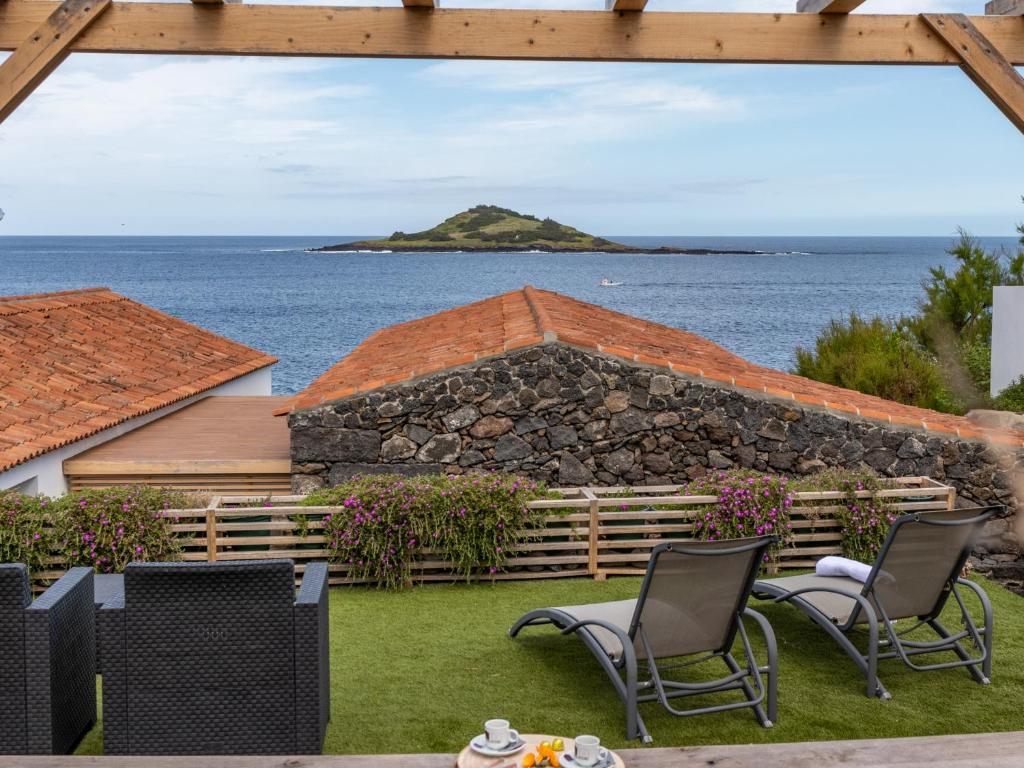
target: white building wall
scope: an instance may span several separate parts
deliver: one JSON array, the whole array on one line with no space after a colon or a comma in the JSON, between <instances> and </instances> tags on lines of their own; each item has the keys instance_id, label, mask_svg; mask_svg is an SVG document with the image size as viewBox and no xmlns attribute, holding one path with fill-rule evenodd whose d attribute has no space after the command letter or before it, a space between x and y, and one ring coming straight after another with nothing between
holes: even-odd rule
<instances>
[{"instance_id":1,"label":"white building wall","mask_svg":"<svg viewBox=\"0 0 1024 768\"><path fill-rule=\"evenodd\" d=\"M996 286L994 290L991 374L991 395L995 396L1014 381L1024 375L1024 286Z\"/></svg>"},{"instance_id":2,"label":"white building wall","mask_svg":"<svg viewBox=\"0 0 1024 768\"><path fill-rule=\"evenodd\" d=\"M17 488L25 492L54 496L66 493L68 489L67 480L63 472L63 462L72 457L207 397L215 395L238 396L271 396L272 372L268 366L187 399L178 402L164 408L122 423L91 436L48 452L36 458L0 473L0 489Z\"/></svg>"}]
</instances>

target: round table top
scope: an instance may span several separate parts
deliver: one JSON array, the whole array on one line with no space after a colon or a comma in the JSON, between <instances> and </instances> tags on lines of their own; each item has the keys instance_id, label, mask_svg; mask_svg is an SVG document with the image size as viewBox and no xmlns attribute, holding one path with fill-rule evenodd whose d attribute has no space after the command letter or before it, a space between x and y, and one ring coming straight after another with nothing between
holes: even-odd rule
<instances>
[{"instance_id":1,"label":"round table top","mask_svg":"<svg viewBox=\"0 0 1024 768\"><path fill-rule=\"evenodd\" d=\"M562 752L572 754L574 747L574 742L572 738L552 735L534 734L521 734L521 738L526 742L526 746L513 754L505 757L490 757L479 754L467 746L459 753L456 764L457 768L521 768L523 756L542 742L560 739L565 743ZM614 768L625 768L625 764L619 755L609 749ZM575 764L563 760L561 768L569 768Z\"/></svg>"}]
</instances>

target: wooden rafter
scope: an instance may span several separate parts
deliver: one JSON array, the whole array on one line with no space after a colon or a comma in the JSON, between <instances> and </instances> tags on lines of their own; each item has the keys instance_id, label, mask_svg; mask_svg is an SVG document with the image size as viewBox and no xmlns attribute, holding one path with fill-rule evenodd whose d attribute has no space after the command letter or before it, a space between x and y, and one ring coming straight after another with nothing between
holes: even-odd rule
<instances>
[{"instance_id":1,"label":"wooden rafter","mask_svg":"<svg viewBox=\"0 0 1024 768\"><path fill-rule=\"evenodd\" d=\"M964 14L923 14L924 20L949 46L961 59L961 67L972 80L1011 121L1020 131L1024 133L1024 79L1007 60L1003 55Z\"/></svg>"},{"instance_id":2,"label":"wooden rafter","mask_svg":"<svg viewBox=\"0 0 1024 768\"><path fill-rule=\"evenodd\" d=\"M76 38L108 8L112 0L66 0L61 5L51 8L49 15L19 42L14 51L0 66L0 122L4 121L14 110L67 56Z\"/></svg>"},{"instance_id":3,"label":"wooden rafter","mask_svg":"<svg viewBox=\"0 0 1024 768\"><path fill-rule=\"evenodd\" d=\"M990 0L990 2L986 3L985 10L986 15L1024 16L1024 0Z\"/></svg>"},{"instance_id":4,"label":"wooden rafter","mask_svg":"<svg viewBox=\"0 0 1024 768\"><path fill-rule=\"evenodd\" d=\"M863 4L866 0L798 0L797 7L797 12L802 13L837 14L847 14Z\"/></svg>"},{"instance_id":5,"label":"wooden rafter","mask_svg":"<svg viewBox=\"0 0 1024 768\"><path fill-rule=\"evenodd\" d=\"M854 15L838 17L803 14L652 12L627 16L603 11L549 11L440 8L430 13L410 13L407 9L243 4L220 7L213 24L209 14L189 3L116 2L70 49L77 52L237 55L275 55L619 61L958 65L961 61L918 15ZM16 48L56 6L41 0L6 0L0 3L0 51ZM973 16L975 25L1015 64L1024 64L1024 41L1018 18Z\"/></svg>"},{"instance_id":6,"label":"wooden rafter","mask_svg":"<svg viewBox=\"0 0 1024 768\"><path fill-rule=\"evenodd\" d=\"M631 11L636 12L644 10L648 0L606 0L606 10L625 12Z\"/></svg>"},{"instance_id":7,"label":"wooden rafter","mask_svg":"<svg viewBox=\"0 0 1024 768\"><path fill-rule=\"evenodd\" d=\"M410 8L437 8L440 4L439 0L402 0L403 7Z\"/></svg>"}]
</instances>

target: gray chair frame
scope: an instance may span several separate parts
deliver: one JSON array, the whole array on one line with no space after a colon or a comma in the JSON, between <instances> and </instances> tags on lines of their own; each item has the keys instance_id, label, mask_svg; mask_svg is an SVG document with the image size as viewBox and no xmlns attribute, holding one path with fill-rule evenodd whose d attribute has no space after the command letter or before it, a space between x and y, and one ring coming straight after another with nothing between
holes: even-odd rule
<instances>
[{"instance_id":1,"label":"gray chair frame","mask_svg":"<svg viewBox=\"0 0 1024 768\"><path fill-rule=\"evenodd\" d=\"M69 754L96 722L95 632L95 610L93 600L93 570L86 567L72 568L36 599L32 601L28 569L23 564L0 564L0 754Z\"/></svg>"},{"instance_id":2,"label":"gray chair frame","mask_svg":"<svg viewBox=\"0 0 1024 768\"><path fill-rule=\"evenodd\" d=\"M598 660L626 707L626 737L650 743L652 739L638 710L639 703L657 701L673 716L690 716L750 708L763 727L771 727L777 718L777 644L771 625L764 616L746 605L767 548L775 541L775 537L768 536L747 540L736 540L736 546L728 546L729 541L714 542L715 548L702 546L708 542L682 542L661 544L653 549L628 629L600 619L579 619L557 608L534 610L523 615L508 632L513 639L524 627L551 624L557 626L563 635L575 633ZM736 599L731 626L724 643L697 658L659 670L656 655L642 625L641 619L650 586L661 558L669 552L700 558L737 554L751 552L751 566ZM730 671L726 676L706 682L692 683L665 680L660 672L695 665L719 657ZM669 701L675 698L731 691L741 690L746 701L687 709L676 709ZM767 664L761 666L754 656L743 621L744 617L754 620L764 637L767 649ZM612 659L590 629L594 625L615 634L622 646L623 651L619 660ZM645 665L648 679L642 681L634 644L638 640L647 658ZM733 656L731 650L737 635L741 641L744 657L742 667Z\"/></svg>"},{"instance_id":3,"label":"gray chair frame","mask_svg":"<svg viewBox=\"0 0 1024 768\"><path fill-rule=\"evenodd\" d=\"M103 685L104 749L105 754L320 754L330 713L328 567L324 562L307 564L297 595L292 560L248 560L240 561L177 563L131 563L125 570L125 594L112 597L100 610Z\"/></svg>"},{"instance_id":4,"label":"gray chair frame","mask_svg":"<svg viewBox=\"0 0 1024 768\"><path fill-rule=\"evenodd\" d=\"M983 524L1004 507L991 506L902 515L893 522L866 581L858 592L826 587L808 586L790 591L769 580L757 580L752 591L756 598L788 603L798 608L833 638L866 677L866 696L888 700L892 696L878 677L878 661L898 658L913 671L930 671L965 667L977 683L987 685L991 679L993 613L991 603L985 591L977 584L960 576ZM903 527L911 524L937 526L975 526L974 530L943 581L943 587L934 605L925 613L918 616L915 625L898 631L893 622L901 617L890 617L875 587L879 574L885 572L885 562L893 548L899 546L898 539ZM804 597L814 593L830 593L851 599L857 604L845 622L836 622ZM939 617L952 595L961 613L964 629L954 634L940 622ZM977 627L958 588L964 587L977 598L983 613L983 626ZM958 657L955 661L920 664L912 662L913 656L950 651ZM868 638L867 653L862 653L850 639L848 634L859 624L867 624ZM904 636L926 625L939 637L933 641L909 640ZM959 641L969 639L980 654L972 657ZM936 519L952 513L962 513L965 517L955 520Z\"/></svg>"}]
</instances>

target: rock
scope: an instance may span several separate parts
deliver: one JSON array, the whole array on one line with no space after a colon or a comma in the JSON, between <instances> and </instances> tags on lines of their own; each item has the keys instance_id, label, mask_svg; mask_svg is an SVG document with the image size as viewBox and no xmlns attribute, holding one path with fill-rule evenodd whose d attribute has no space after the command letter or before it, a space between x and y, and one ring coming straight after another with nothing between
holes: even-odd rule
<instances>
[{"instance_id":1,"label":"rock","mask_svg":"<svg viewBox=\"0 0 1024 768\"><path fill-rule=\"evenodd\" d=\"M717 469L727 469L733 467L733 461L723 453L720 450L713 450L708 451L707 457L710 466Z\"/></svg>"},{"instance_id":2,"label":"rock","mask_svg":"<svg viewBox=\"0 0 1024 768\"><path fill-rule=\"evenodd\" d=\"M436 435L420 448L416 455L416 460L423 463L437 463L444 464L454 462L459 456L461 452L461 439L458 434L451 433Z\"/></svg>"},{"instance_id":3,"label":"rock","mask_svg":"<svg viewBox=\"0 0 1024 768\"><path fill-rule=\"evenodd\" d=\"M485 457L483 453L475 449L471 449L464 452L460 457L458 462L460 466L465 467L474 466L485 461Z\"/></svg>"},{"instance_id":4,"label":"rock","mask_svg":"<svg viewBox=\"0 0 1024 768\"><path fill-rule=\"evenodd\" d=\"M665 428L675 426L681 423L681 419L678 413L670 412L661 412L654 415L653 420L654 426L658 428Z\"/></svg>"},{"instance_id":5,"label":"rock","mask_svg":"<svg viewBox=\"0 0 1024 768\"><path fill-rule=\"evenodd\" d=\"M599 419L585 422L582 427L583 436L588 442L592 442L605 439L607 432L608 421Z\"/></svg>"},{"instance_id":6,"label":"rock","mask_svg":"<svg viewBox=\"0 0 1024 768\"><path fill-rule=\"evenodd\" d=\"M620 412L613 414L610 421L610 426L613 433L620 435L626 435L633 434L648 429L652 428L652 418L650 414L633 407L630 407Z\"/></svg>"},{"instance_id":7,"label":"rock","mask_svg":"<svg viewBox=\"0 0 1024 768\"><path fill-rule=\"evenodd\" d=\"M650 394L656 396L671 395L675 395L675 387L672 377L660 374L652 376L649 388Z\"/></svg>"},{"instance_id":8,"label":"rock","mask_svg":"<svg viewBox=\"0 0 1024 768\"><path fill-rule=\"evenodd\" d=\"M662 475L666 474L672 469L672 462L670 456L665 453L650 453L645 455L642 462L645 469L650 472Z\"/></svg>"},{"instance_id":9,"label":"rock","mask_svg":"<svg viewBox=\"0 0 1024 768\"><path fill-rule=\"evenodd\" d=\"M609 472L615 475L622 475L629 471L634 465L634 454L632 450L624 447L609 453L605 456L602 462L603 467Z\"/></svg>"},{"instance_id":10,"label":"rock","mask_svg":"<svg viewBox=\"0 0 1024 768\"><path fill-rule=\"evenodd\" d=\"M551 449L556 450L575 445L579 442L578 438L578 434L575 428L571 426L558 425L548 428L546 433Z\"/></svg>"},{"instance_id":11,"label":"rock","mask_svg":"<svg viewBox=\"0 0 1024 768\"><path fill-rule=\"evenodd\" d=\"M803 475L816 474L828 468L827 465L822 461L818 459L812 459L800 458L796 464L796 472Z\"/></svg>"},{"instance_id":12,"label":"rock","mask_svg":"<svg viewBox=\"0 0 1024 768\"><path fill-rule=\"evenodd\" d=\"M604 399L604 405L610 413L614 414L625 411L630 406L630 397L627 392L619 391L611 391Z\"/></svg>"},{"instance_id":13,"label":"rock","mask_svg":"<svg viewBox=\"0 0 1024 768\"><path fill-rule=\"evenodd\" d=\"M790 471L793 467L795 461L798 455L795 451L774 451L769 454L768 463L772 468L782 471Z\"/></svg>"},{"instance_id":14,"label":"rock","mask_svg":"<svg viewBox=\"0 0 1024 768\"><path fill-rule=\"evenodd\" d=\"M893 452L884 448L877 448L866 453L864 457L864 462L869 466L879 472L883 472L889 468L894 463L896 458Z\"/></svg>"},{"instance_id":15,"label":"rock","mask_svg":"<svg viewBox=\"0 0 1024 768\"><path fill-rule=\"evenodd\" d=\"M525 458L531 454L533 450L529 443L521 438L511 434L504 434L498 440L494 449L494 460L498 462L503 462Z\"/></svg>"},{"instance_id":16,"label":"rock","mask_svg":"<svg viewBox=\"0 0 1024 768\"><path fill-rule=\"evenodd\" d=\"M530 433L546 428L547 424L546 420L538 416L526 416L515 421L515 430L518 435Z\"/></svg>"},{"instance_id":17,"label":"rock","mask_svg":"<svg viewBox=\"0 0 1024 768\"><path fill-rule=\"evenodd\" d=\"M291 435L291 450L293 460L359 462L373 462L377 460L381 444L381 434L375 430L334 429L321 427L293 431Z\"/></svg>"},{"instance_id":18,"label":"rock","mask_svg":"<svg viewBox=\"0 0 1024 768\"><path fill-rule=\"evenodd\" d=\"M405 434L418 445L423 445L433 437L435 433L428 429L416 424L411 424L406 427Z\"/></svg>"},{"instance_id":19,"label":"rock","mask_svg":"<svg viewBox=\"0 0 1024 768\"><path fill-rule=\"evenodd\" d=\"M537 395L541 398L552 398L558 396L560 392L560 385L557 379L550 377L539 382L536 388Z\"/></svg>"},{"instance_id":20,"label":"rock","mask_svg":"<svg viewBox=\"0 0 1024 768\"><path fill-rule=\"evenodd\" d=\"M292 485L292 493L299 495L306 495L315 491L323 487L325 483L324 479L317 475L305 475L293 474L291 479Z\"/></svg>"},{"instance_id":21,"label":"rock","mask_svg":"<svg viewBox=\"0 0 1024 768\"><path fill-rule=\"evenodd\" d=\"M558 475L558 484L565 486L583 486L592 483L594 479L593 473L573 455L566 453L561 456L560 461Z\"/></svg>"},{"instance_id":22,"label":"rock","mask_svg":"<svg viewBox=\"0 0 1024 768\"><path fill-rule=\"evenodd\" d=\"M777 419L771 419L755 432L756 434L767 439L781 442L786 440L787 432L785 424L781 421Z\"/></svg>"},{"instance_id":23,"label":"rock","mask_svg":"<svg viewBox=\"0 0 1024 768\"><path fill-rule=\"evenodd\" d=\"M501 435L509 431L513 428L513 421L509 418L490 415L484 417L471 426L469 431L471 436L477 439L493 438Z\"/></svg>"},{"instance_id":24,"label":"rock","mask_svg":"<svg viewBox=\"0 0 1024 768\"><path fill-rule=\"evenodd\" d=\"M473 424L481 418L481 413L474 405L465 405L453 412L442 417L442 421L446 428L450 432L456 432Z\"/></svg>"},{"instance_id":25,"label":"rock","mask_svg":"<svg viewBox=\"0 0 1024 768\"><path fill-rule=\"evenodd\" d=\"M383 461L393 461L402 460L413 457L417 450L417 444L406 437L399 435L395 435L382 443L380 454Z\"/></svg>"},{"instance_id":26,"label":"rock","mask_svg":"<svg viewBox=\"0 0 1024 768\"><path fill-rule=\"evenodd\" d=\"M599 375L588 368L582 375L579 380L580 385L583 389L587 390L601 385L602 381Z\"/></svg>"},{"instance_id":27,"label":"rock","mask_svg":"<svg viewBox=\"0 0 1024 768\"><path fill-rule=\"evenodd\" d=\"M389 418L400 415L402 411L401 404L395 401L389 401L382 403L378 410L378 415L383 418Z\"/></svg>"},{"instance_id":28,"label":"rock","mask_svg":"<svg viewBox=\"0 0 1024 768\"><path fill-rule=\"evenodd\" d=\"M919 458L925 456L927 452L924 444L912 436L905 439L897 451L897 457L905 459Z\"/></svg>"},{"instance_id":29,"label":"rock","mask_svg":"<svg viewBox=\"0 0 1024 768\"><path fill-rule=\"evenodd\" d=\"M540 402L540 398L534 390L527 388L523 388L518 394L518 402L523 407L531 407Z\"/></svg>"}]
</instances>

